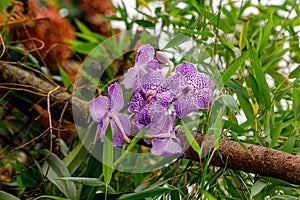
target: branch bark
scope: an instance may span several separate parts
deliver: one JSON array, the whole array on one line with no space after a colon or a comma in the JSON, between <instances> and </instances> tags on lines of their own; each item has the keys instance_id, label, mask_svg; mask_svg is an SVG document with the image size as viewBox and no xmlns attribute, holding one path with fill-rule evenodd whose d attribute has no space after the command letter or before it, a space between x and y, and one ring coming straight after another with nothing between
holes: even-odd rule
<instances>
[{"instance_id":1,"label":"branch bark","mask_svg":"<svg viewBox=\"0 0 300 200\"><path fill-rule=\"evenodd\" d=\"M58 86L35 75L35 73L31 71L26 70L20 65L13 65L6 62L0 61L0 80L2 80L2 83L7 83L5 84L0 84L0 88L3 87L8 87L19 91L23 94L29 99L33 102L38 102L43 108L47 108L47 94ZM57 91L53 92L50 97L51 105L51 112L54 113L54 117L60 115L64 108L65 104L68 104L65 114L64 118L69 121L73 122L75 120L77 125L83 126L87 126L89 121L89 104L86 102L78 98L72 97L72 95L63 88L61 86ZM73 118L72 112L81 113L76 119ZM5 85L9 83L12 85Z\"/></svg>"},{"instance_id":2,"label":"branch bark","mask_svg":"<svg viewBox=\"0 0 300 200\"><path fill-rule=\"evenodd\" d=\"M269 177L278 178L294 184L300 184L300 157L287 153L273 149L251 144L243 143L248 150L247 152L239 143L225 139L221 139L220 145L216 152L212 157L210 164L215 166L224 167ZM42 94L46 95L57 86L43 79L36 76L33 72L22 69L20 66L15 66L4 62L0 62L0 79L6 83L11 83L32 86L32 91L42 93L40 98L42 107L46 108L46 103L47 99ZM72 96L72 95L61 88L51 95L51 102L56 102L51 107L53 112L59 112L64 108L65 103L69 103L66 111L65 118L70 121L74 121L75 120L77 125L86 127L89 123L89 103ZM200 161L199 155L190 147L185 152L185 158L196 161ZM201 146L204 141L205 136L202 134L196 134L195 137L200 146ZM37 99L37 96L26 92L26 97L30 99L35 103ZM73 118L72 112L82 113L77 120ZM181 139L185 140L184 132L178 134ZM70 103L71 97L73 99Z\"/></svg>"}]
</instances>

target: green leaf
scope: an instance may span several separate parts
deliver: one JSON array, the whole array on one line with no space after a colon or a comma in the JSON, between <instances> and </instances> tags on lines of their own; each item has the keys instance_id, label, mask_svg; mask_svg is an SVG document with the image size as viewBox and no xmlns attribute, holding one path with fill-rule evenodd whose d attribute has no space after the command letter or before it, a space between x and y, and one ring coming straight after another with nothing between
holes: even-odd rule
<instances>
[{"instance_id":1,"label":"green leaf","mask_svg":"<svg viewBox=\"0 0 300 200\"><path fill-rule=\"evenodd\" d=\"M68 75L64 70L63 68L59 67L59 71L63 81L64 86L67 88L71 85L72 85L72 81L71 81L69 76Z\"/></svg>"},{"instance_id":2,"label":"green leaf","mask_svg":"<svg viewBox=\"0 0 300 200\"><path fill-rule=\"evenodd\" d=\"M0 191L0 199L5 200L18 200L20 199L10 194L3 191Z\"/></svg>"},{"instance_id":3,"label":"green leaf","mask_svg":"<svg viewBox=\"0 0 300 200\"><path fill-rule=\"evenodd\" d=\"M90 43L74 40L68 40L69 44L70 42L71 48L71 49L75 51L76 52L80 53L84 55L88 55L92 50L98 46L98 44L96 43Z\"/></svg>"},{"instance_id":4,"label":"green leaf","mask_svg":"<svg viewBox=\"0 0 300 200\"><path fill-rule=\"evenodd\" d=\"M271 105L271 100L269 87L266 81L265 75L261 67L256 50L253 47L250 52L250 58L255 77L259 90L262 95L263 100L267 109L269 109Z\"/></svg>"},{"instance_id":5,"label":"green leaf","mask_svg":"<svg viewBox=\"0 0 300 200\"><path fill-rule=\"evenodd\" d=\"M64 164L56 155L52 153L51 161L49 164L49 160L45 161L41 169L40 168L41 173L47 177L67 198L71 199L75 199L76 195L76 188L74 183L72 182L59 180L55 180L56 178L69 177L71 176L70 173L67 168ZM42 153L47 156L51 153L47 150L43 149ZM50 163L50 167L48 171L47 173L48 166Z\"/></svg>"},{"instance_id":6,"label":"green leaf","mask_svg":"<svg viewBox=\"0 0 300 200\"><path fill-rule=\"evenodd\" d=\"M271 132L271 138L272 138L270 147L273 148L275 147L278 139L284 126L282 122L279 122L278 125L276 125L274 129L274 133L272 134Z\"/></svg>"},{"instance_id":7,"label":"green leaf","mask_svg":"<svg viewBox=\"0 0 300 200\"><path fill-rule=\"evenodd\" d=\"M294 117L295 123L299 130L300 126L300 97L299 99L300 95L300 88L299 86L295 86L293 89L293 103Z\"/></svg>"},{"instance_id":8,"label":"green leaf","mask_svg":"<svg viewBox=\"0 0 300 200\"><path fill-rule=\"evenodd\" d=\"M122 195L119 199L120 200L132 200L141 199L157 197L163 194L171 191L173 189L169 188L157 187L157 188L145 190L140 192L127 194Z\"/></svg>"},{"instance_id":9,"label":"green leaf","mask_svg":"<svg viewBox=\"0 0 300 200\"><path fill-rule=\"evenodd\" d=\"M81 166L84 161L85 163L88 153L87 147L84 146L84 144L93 144L95 139L95 137L97 130L96 131L97 127L95 124L88 127L89 128L85 128L77 127L77 129L78 133L81 139L73 149L63 160L64 164L66 165L70 172L72 174Z\"/></svg>"},{"instance_id":10,"label":"green leaf","mask_svg":"<svg viewBox=\"0 0 300 200\"><path fill-rule=\"evenodd\" d=\"M170 47L175 47L191 39L191 37L187 35L183 34L179 33L181 34L177 34L174 38L169 41L163 49L172 48Z\"/></svg>"},{"instance_id":11,"label":"green leaf","mask_svg":"<svg viewBox=\"0 0 300 200\"><path fill-rule=\"evenodd\" d=\"M182 119L181 123L182 121L183 128L187 139L192 148L200 155L201 155L201 149L198 143L190 131Z\"/></svg>"},{"instance_id":12,"label":"green leaf","mask_svg":"<svg viewBox=\"0 0 300 200\"><path fill-rule=\"evenodd\" d=\"M259 55L261 55L265 48L266 44L269 39L269 37L273 24L273 13L271 13L271 15L269 17L267 25L263 28L263 34L261 39L258 44L258 49L259 47L258 54Z\"/></svg>"},{"instance_id":13,"label":"green leaf","mask_svg":"<svg viewBox=\"0 0 300 200\"><path fill-rule=\"evenodd\" d=\"M247 51L243 54L233 62L230 65L224 72L222 76L223 83L224 85L229 81L233 74L235 74L239 67L248 59L249 55L249 51Z\"/></svg>"},{"instance_id":14,"label":"green leaf","mask_svg":"<svg viewBox=\"0 0 300 200\"><path fill-rule=\"evenodd\" d=\"M256 99L258 104L260 105L263 104L262 95L259 91L257 83L253 75L251 74L250 73L247 77L246 81L247 83L247 87L252 90L253 93Z\"/></svg>"},{"instance_id":15,"label":"green leaf","mask_svg":"<svg viewBox=\"0 0 300 200\"><path fill-rule=\"evenodd\" d=\"M205 190L206 191L203 191L204 196L209 200L216 200L217 198L212 195L212 194Z\"/></svg>"},{"instance_id":16,"label":"green leaf","mask_svg":"<svg viewBox=\"0 0 300 200\"><path fill-rule=\"evenodd\" d=\"M83 33L92 33L92 31L83 23L77 19L74 20L79 30Z\"/></svg>"},{"instance_id":17,"label":"green leaf","mask_svg":"<svg viewBox=\"0 0 300 200\"><path fill-rule=\"evenodd\" d=\"M105 183L97 178L81 177L64 177L62 178L57 178L54 180L64 180L71 181L85 185L92 186L105 186Z\"/></svg>"},{"instance_id":18,"label":"green leaf","mask_svg":"<svg viewBox=\"0 0 300 200\"><path fill-rule=\"evenodd\" d=\"M296 135L294 134L291 136L286 140L281 148L281 151L288 152L286 153L291 153L294 147L296 139Z\"/></svg>"},{"instance_id":19,"label":"green leaf","mask_svg":"<svg viewBox=\"0 0 300 200\"><path fill-rule=\"evenodd\" d=\"M198 30L184 29L180 29L174 28L174 32L175 31L188 35L199 35L207 37L214 37L214 34L211 32L207 30L200 31Z\"/></svg>"},{"instance_id":20,"label":"green leaf","mask_svg":"<svg viewBox=\"0 0 300 200\"><path fill-rule=\"evenodd\" d=\"M237 81L233 79L231 79L231 81L230 79L226 85L236 93L236 94L241 96L246 99L249 99L249 97L246 89Z\"/></svg>"},{"instance_id":21,"label":"green leaf","mask_svg":"<svg viewBox=\"0 0 300 200\"><path fill-rule=\"evenodd\" d=\"M239 95L238 96L237 94L240 105L242 108L245 114L248 121L248 125L249 124L253 123L255 119L252 105L249 100L250 99L246 99Z\"/></svg>"},{"instance_id":22,"label":"green leaf","mask_svg":"<svg viewBox=\"0 0 300 200\"><path fill-rule=\"evenodd\" d=\"M208 135L213 135L214 137L214 147L217 149L219 146L221 138L223 127L223 122L222 118L224 114L225 108L223 105L224 104L219 103L219 101L215 101L212 108L211 123Z\"/></svg>"},{"instance_id":23,"label":"green leaf","mask_svg":"<svg viewBox=\"0 0 300 200\"><path fill-rule=\"evenodd\" d=\"M6 10L8 6L10 6L11 3L10 0L1 0L0 8L0 12L2 13Z\"/></svg>"},{"instance_id":24,"label":"green leaf","mask_svg":"<svg viewBox=\"0 0 300 200\"><path fill-rule=\"evenodd\" d=\"M266 182L261 179L257 180L254 184L251 189L251 195L254 196L261 192L266 186L267 186L268 182Z\"/></svg>"},{"instance_id":25,"label":"green leaf","mask_svg":"<svg viewBox=\"0 0 300 200\"><path fill-rule=\"evenodd\" d=\"M106 186L108 186L111 180L113 171L114 171L113 164L113 142L111 125L109 124L105 135L103 147L103 154L102 156L103 160L102 171L103 169L104 183L105 181Z\"/></svg>"},{"instance_id":26,"label":"green leaf","mask_svg":"<svg viewBox=\"0 0 300 200\"><path fill-rule=\"evenodd\" d=\"M235 112L239 112L239 108L236 100L230 95L224 95L222 98L223 101L225 105L231 109L237 111Z\"/></svg>"},{"instance_id":27,"label":"green leaf","mask_svg":"<svg viewBox=\"0 0 300 200\"><path fill-rule=\"evenodd\" d=\"M298 65L298 67L292 71L289 75L289 78L299 78L300 76L300 65Z\"/></svg>"},{"instance_id":28,"label":"green leaf","mask_svg":"<svg viewBox=\"0 0 300 200\"><path fill-rule=\"evenodd\" d=\"M155 27L155 24L149 21L145 20L136 20L135 23L137 23L137 24L146 28L149 27L147 28L151 27Z\"/></svg>"},{"instance_id":29,"label":"green leaf","mask_svg":"<svg viewBox=\"0 0 300 200\"><path fill-rule=\"evenodd\" d=\"M246 46L250 45L248 44L248 40L247 37L249 22L251 21L247 21L245 25L244 25L239 37L239 46L241 53L242 51L245 47Z\"/></svg>"},{"instance_id":30,"label":"green leaf","mask_svg":"<svg viewBox=\"0 0 300 200\"><path fill-rule=\"evenodd\" d=\"M43 196L38 197L33 200L43 199L47 199L62 200L70 200L68 199L56 196L47 195L43 195Z\"/></svg>"}]
</instances>

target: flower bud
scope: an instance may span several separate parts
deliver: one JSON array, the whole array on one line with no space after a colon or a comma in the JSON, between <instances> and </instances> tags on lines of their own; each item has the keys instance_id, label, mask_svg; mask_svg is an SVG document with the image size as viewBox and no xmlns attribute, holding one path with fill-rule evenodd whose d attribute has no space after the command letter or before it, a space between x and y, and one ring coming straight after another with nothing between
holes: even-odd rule
<instances>
[{"instance_id":1,"label":"flower bud","mask_svg":"<svg viewBox=\"0 0 300 200\"><path fill-rule=\"evenodd\" d=\"M163 64L170 63L170 61L168 57L165 53L161 51L157 51L156 54L156 58L160 64Z\"/></svg>"}]
</instances>

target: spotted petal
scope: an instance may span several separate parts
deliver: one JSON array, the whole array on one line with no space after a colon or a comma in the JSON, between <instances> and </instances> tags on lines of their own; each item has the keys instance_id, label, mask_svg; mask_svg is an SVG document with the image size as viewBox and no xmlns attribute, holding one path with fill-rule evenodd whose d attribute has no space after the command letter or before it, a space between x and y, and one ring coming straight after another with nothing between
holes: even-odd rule
<instances>
[{"instance_id":1,"label":"spotted petal","mask_svg":"<svg viewBox=\"0 0 300 200\"><path fill-rule=\"evenodd\" d=\"M179 154L183 153L182 152L182 148L180 144L180 140L174 135L173 137L166 138L160 139L162 138L155 138L151 140L152 147L151 149L151 153L158 156L169 156Z\"/></svg>"},{"instance_id":2,"label":"spotted petal","mask_svg":"<svg viewBox=\"0 0 300 200\"><path fill-rule=\"evenodd\" d=\"M107 113L98 124L98 133L99 137L102 142L104 141L104 139L108 125L109 121L109 117Z\"/></svg>"},{"instance_id":3,"label":"spotted petal","mask_svg":"<svg viewBox=\"0 0 300 200\"><path fill-rule=\"evenodd\" d=\"M129 118L126 114L115 114L110 122L111 123L113 138L113 145L116 146L122 146L124 143L124 135L129 136L130 134L130 130L131 128Z\"/></svg>"},{"instance_id":4,"label":"spotted petal","mask_svg":"<svg viewBox=\"0 0 300 200\"><path fill-rule=\"evenodd\" d=\"M111 111L115 112L119 112L122 108L124 104L123 93L121 88L118 83L113 83L115 84L111 84L108 89L108 95L110 99L111 105Z\"/></svg>"},{"instance_id":5,"label":"spotted petal","mask_svg":"<svg viewBox=\"0 0 300 200\"><path fill-rule=\"evenodd\" d=\"M177 115L181 118L192 112L197 109L199 109L198 106L196 99L192 96L187 96L189 97L183 97L174 102L174 109Z\"/></svg>"},{"instance_id":6,"label":"spotted petal","mask_svg":"<svg viewBox=\"0 0 300 200\"><path fill-rule=\"evenodd\" d=\"M90 106L91 104L89 111L90 109L90 114L93 120L99 123L102 119L105 114L109 111L110 107L110 101L107 97L103 96L100 96L90 101Z\"/></svg>"},{"instance_id":7,"label":"spotted petal","mask_svg":"<svg viewBox=\"0 0 300 200\"><path fill-rule=\"evenodd\" d=\"M138 48L138 52L135 60L135 64L137 65L141 65L153 59L154 57L154 49L151 45L147 44L149 45L142 45L142 46Z\"/></svg>"}]
</instances>

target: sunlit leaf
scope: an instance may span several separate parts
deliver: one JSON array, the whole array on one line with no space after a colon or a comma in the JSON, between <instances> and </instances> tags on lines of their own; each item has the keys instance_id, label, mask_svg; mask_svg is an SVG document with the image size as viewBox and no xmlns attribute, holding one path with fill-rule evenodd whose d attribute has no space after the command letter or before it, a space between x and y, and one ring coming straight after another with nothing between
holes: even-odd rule
<instances>
[{"instance_id":1,"label":"sunlit leaf","mask_svg":"<svg viewBox=\"0 0 300 200\"><path fill-rule=\"evenodd\" d=\"M140 192L127 194L122 195L119 199L120 200L132 200L143 199L152 197L156 197L163 194L171 191L173 189L169 188L158 187L153 189L144 190Z\"/></svg>"},{"instance_id":2,"label":"sunlit leaf","mask_svg":"<svg viewBox=\"0 0 300 200\"><path fill-rule=\"evenodd\" d=\"M191 39L188 35L182 34L178 34L168 42L163 49L167 49L172 47L177 46Z\"/></svg>"},{"instance_id":3,"label":"sunlit leaf","mask_svg":"<svg viewBox=\"0 0 300 200\"><path fill-rule=\"evenodd\" d=\"M251 189L251 195L254 196L256 195L264 189L268 183L269 182L262 181L264 180L258 179L260 180L257 180L254 184Z\"/></svg>"},{"instance_id":4,"label":"sunlit leaf","mask_svg":"<svg viewBox=\"0 0 300 200\"><path fill-rule=\"evenodd\" d=\"M248 51L244 53L241 56L231 63L229 67L225 70L222 76L223 83L226 84L230 79L236 72L241 65L248 59L249 55L250 52Z\"/></svg>"},{"instance_id":5,"label":"sunlit leaf","mask_svg":"<svg viewBox=\"0 0 300 200\"><path fill-rule=\"evenodd\" d=\"M239 108L237 102L232 96L228 95L224 95L222 98L222 99L226 106L227 106L231 109L237 111L235 112L239 112Z\"/></svg>"},{"instance_id":6,"label":"sunlit leaf","mask_svg":"<svg viewBox=\"0 0 300 200\"><path fill-rule=\"evenodd\" d=\"M266 79L259 60L257 54L256 50L253 47L250 52L250 58L253 70L254 70L255 76L256 81L260 92L262 94L263 100L267 109L269 109L271 105L271 100L269 87L266 81Z\"/></svg>"},{"instance_id":7,"label":"sunlit leaf","mask_svg":"<svg viewBox=\"0 0 300 200\"><path fill-rule=\"evenodd\" d=\"M192 148L200 155L201 155L201 149L198 143L190 131L186 125L183 121L181 121L183 126L184 131L187 139Z\"/></svg>"},{"instance_id":8,"label":"sunlit leaf","mask_svg":"<svg viewBox=\"0 0 300 200\"><path fill-rule=\"evenodd\" d=\"M76 188L74 183L69 181L55 180L56 178L69 177L71 176L67 168L64 164L56 155L52 153L51 162L52 163L46 162L45 162L41 169L42 174L46 175L49 180L62 192L63 192L66 197L70 199L75 199L76 193ZM43 150L43 154L45 155L49 155L51 153L47 150ZM49 171L48 169L47 171L49 163L50 165Z\"/></svg>"},{"instance_id":9,"label":"sunlit leaf","mask_svg":"<svg viewBox=\"0 0 300 200\"><path fill-rule=\"evenodd\" d=\"M7 200L18 200L20 199L10 194L3 191L0 191L0 199Z\"/></svg>"},{"instance_id":10,"label":"sunlit leaf","mask_svg":"<svg viewBox=\"0 0 300 200\"><path fill-rule=\"evenodd\" d=\"M289 75L289 78L299 78L300 76L300 65L298 65L298 67L292 71Z\"/></svg>"},{"instance_id":11,"label":"sunlit leaf","mask_svg":"<svg viewBox=\"0 0 300 200\"><path fill-rule=\"evenodd\" d=\"M104 178L105 185L108 186L111 180L113 171L114 171L113 166L113 147L112 130L110 125L109 125L106 132L103 147L103 153L102 157L103 159L103 163L102 167Z\"/></svg>"}]
</instances>

